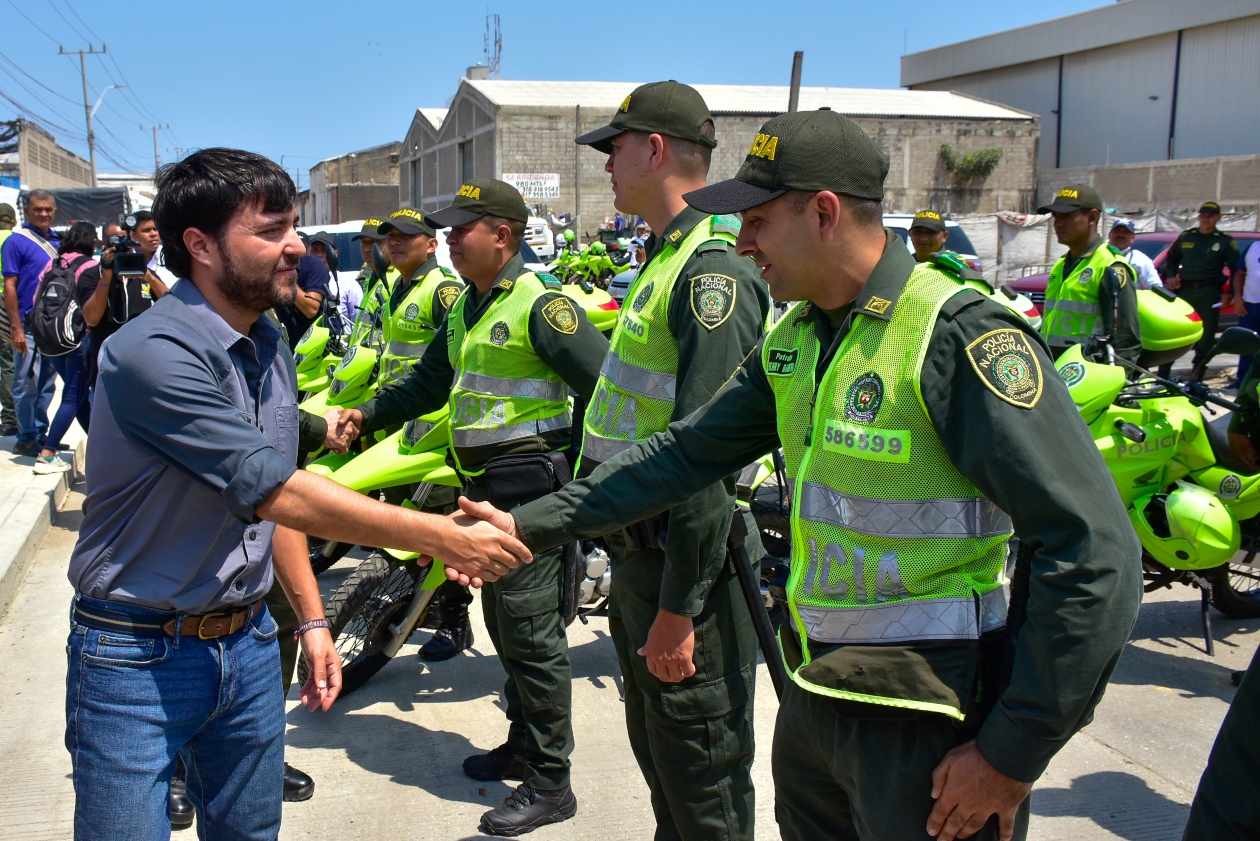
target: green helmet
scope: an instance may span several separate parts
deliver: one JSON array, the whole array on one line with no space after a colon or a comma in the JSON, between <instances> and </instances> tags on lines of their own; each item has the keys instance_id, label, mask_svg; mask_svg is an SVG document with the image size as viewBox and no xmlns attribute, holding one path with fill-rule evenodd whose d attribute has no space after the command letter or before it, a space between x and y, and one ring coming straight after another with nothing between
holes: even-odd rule
<instances>
[{"instance_id":1,"label":"green helmet","mask_svg":"<svg viewBox=\"0 0 1260 841\"><path fill-rule=\"evenodd\" d=\"M590 250L592 254L606 254L606 245L601 241L597 241L590 244Z\"/></svg>"},{"instance_id":2,"label":"green helmet","mask_svg":"<svg viewBox=\"0 0 1260 841\"><path fill-rule=\"evenodd\" d=\"M1130 518L1145 550L1158 561L1174 570L1201 570L1213 568L1225 563L1239 551L1241 539L1240 524L1215 494L1203 487L1179 482L1178 487L1169 494L1158 494L1137 500L1129 510Z\"/></svg>"},{"instance_id":3,"label":"green helmet","mask_svg":"<svg viewBox=\"0 0 1260 841\"><path fill-rule=\"evenodd\" d=\"M571 244L576 240L576 236L573 230L567 228L563 233L563 238L566 243Z\"/></svg>"}]
</instances>

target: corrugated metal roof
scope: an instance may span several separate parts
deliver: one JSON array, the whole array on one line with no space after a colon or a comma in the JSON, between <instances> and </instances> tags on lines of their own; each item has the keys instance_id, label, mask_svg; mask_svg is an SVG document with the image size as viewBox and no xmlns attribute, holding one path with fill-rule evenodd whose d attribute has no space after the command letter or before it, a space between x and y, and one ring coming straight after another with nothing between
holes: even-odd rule
<instances>
[{"instance_id":1,"label":"corrugated metal roof","mask_svg":"<svg viewBox=\"0 0 1260 841\"><path fill-rule=\"evenodd\" d=\"M1040 60L1250 16L1260 13L1260 4L1252 0L1123 0L1102 7L1051 20L903 56L901 60L901 85L910 86Z\"/></svg>"},{"instance_id":2,"label":"corrugated metal roof","mask_svg":"<svg viewBox=\"0 0 1260 841\"><path fill-rule=\"evenodd\" d=\"M422 116L436 129L440 127L447 114L449 109L445 108L418 108L417 111Z\"/></svg>"},{"instance_id":3,"label":"corrugated metal roof","mask_svg":"<svg viewBox=\"0 0 1260 841\"><path fill-rule=\"evenodd\" d=\"M800 110L811 110L826 106L837 112L852 116L1030 120L1035 115L953 92L825 87L802 87L800 94ZM607 109L617 106L640 82L614 82L491 80L465 80L461 83L471 87L496 105L516 107L586 107ZM788 86L716 85L694 85L714 113L760 115L770 116L786 111L789 93Z\"/></svg>"}]
</instances>

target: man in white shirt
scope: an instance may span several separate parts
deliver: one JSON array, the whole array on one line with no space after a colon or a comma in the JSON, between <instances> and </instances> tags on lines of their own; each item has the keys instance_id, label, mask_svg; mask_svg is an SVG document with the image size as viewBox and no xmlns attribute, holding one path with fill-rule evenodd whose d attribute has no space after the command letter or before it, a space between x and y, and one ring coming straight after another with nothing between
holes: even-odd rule
<instances>
[{"instance_id":1,"label":"man in white shirt","mask_svg":"<svg viewBox=\"0 0 1260 841\"><path fill-rule=\"evenodd\" d=\"M1124 255L1135 272L1137 288L1145 290L1164 286L1150 257L1140 250L1133 247L1135 236L1135 226L1132 220L1120 218L1115 220L1109 235L1109 242Z\"/></svg>"},{"instance_id":2,"label":"man in white shirt","mask_svg":"<svg viewBox=\"0 0 1260 841\"><path fill-rule=\"evenodd\" d=\"M1231 287L1233 291L1233 305L1240 318L1239 325L1260 333L1260 248L1256 247L1257 242L1238 238L1239 247L1246 247L1237 267L1234 268L1231 277ZM1238 384L1242 383L1252 362L1252 356L1240 357L1237 379Z\"/></svg>"}]
</instances>

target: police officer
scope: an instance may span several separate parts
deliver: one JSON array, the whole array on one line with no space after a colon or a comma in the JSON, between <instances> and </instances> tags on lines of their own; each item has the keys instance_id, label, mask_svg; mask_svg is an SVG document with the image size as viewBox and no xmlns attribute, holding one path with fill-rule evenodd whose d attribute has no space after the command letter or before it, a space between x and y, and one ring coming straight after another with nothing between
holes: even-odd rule
<instances>
[{"instance_id":1,"label":"police officer","mask_svg":"<svg viewBox=\"0 0 1260 841\"><path fill-rule=\"evenodd\" d=\"M949 235L943 220L939 213L931 210L924 210L915 214L909 231L909 235L917 262L925 262L929 260L932 254L939 252L943 249Z\"/></svg>"},{"instance_id":2,"label":"police officer","mask_svg":"<svg viewBox=\"0 0 1260 841\"><path fill-rule=\"evenodd\" d=\"M561 453L572 441L569 388L589 402L608 343L551 276L527 272L518 251L529 212L518 190L498 180L472 180L461 186L451 206L428 215L431 227L452 227L447 237L451 258L468 283L417 365L401 380L358 408L341 412L341 422L350 433L387 427L432 412L449 403L453 457L471 499L494 499L502 505L545 494L552 487L537 487L536 477L568 469ZM494 835L514 835L573 817L578 805L570 787L571 719L571 670L563 617L559 614L563 550L538 553L531 564L483 591L482 603L487 629L507 675L504 693L510 727L507 742L486 754L467 758L464 772L478 780L523 779L522 784L499 806L483 815L480 829Z\"/></svg>"},{"instance_id":3,"label":"police officer","mask_svg":"<svg viewBox=\"0 0 1260 841\"><path fill-rule=\"evenodd\" d=\"M614 558L609 624L623 675L626 719L631 745L651 792L659 839L752 839L755 816L751 768L753 757L753 687L758 642L725 548L734 503L733 476L705 488L667 512L635 524L609 538ZM645 260L626 296L594 398L586 414L580 475L705 405L757 343L769 305L769 293L750 260L735 253L738 219L709 215L688 206L682 194L704 186L715 138L713 117L699 92L674 80L639 86L622 102L609 124L576 140L607 154L616 207L622 214L643 217L656 233L647 241ZM749 517L752 557L761 557L757 530Z\"/></svg>"},{"instance_id":4,"label":"police officer","mask_svg":"<svg viewBox=\"0 0 1260 841\"><path fill-rule=\"evenodd\" d=\"M1098 234L1098 223L1103 207L1097 191L1087 185L1074 184L1059 190L1052 203L1038 208L1038 213L1053 213L1053 227L1058 242L1070 249L1051 268L1043 312L1042 332L1055 359L1072 344L1109 344L1119 356L1135 364L1142 351L1138 319L1135 274L1123 256Z\"/></svg>"},{"instance_id":5,"label":"police officer","mask_svg":"<svg viewBox=\"0 0 1260 841\"><path fill-rule=\"evenodd\" d=\"M788 620L779 638L792 677L778 710L773 755L777 820L785 839L864 839L1025 837L1030 787L1069 737L1090 719L1137 615L1141 592L1139 546L1102 458L1036 332L1022 319L932 263L916 264L893 233L880 227L887 158L854 122L829 110L785 114L764 124L736 178L686 195L701 211L744 213L736 250L754 258L775 299L803 301L778 322L737 373L705 407L549 497L518 508L510 516L464 500L465 511L521 535L535 550L636 521L673 505L781 443L794 486ZM1024 541L1015 579L1016 598L1008 629L1003 572L1011 529Z\"/></svg>"},{"instance_id":6,"label":"police officer","mask_svg":"<svg viewBox=\"0 0 1260 841\"><path fill-rule=\"evenodd\" d=\"M1226 281L1225 268L1233 269L1238 264L1239 250L1236 241L1227 233L1216 229L1221 213L1219 203L1206 201L1199 209L1197 225L1182 232L1169 249L1163 265L1164 276L1168 287L1177 291L1179 296L1192 305L1202 321L1204 330L1202 339L1195 346L1194 365L1198 364L1214 345L1221 307L1231 302L1222 290Z\"/></svg>"}]
</instances>

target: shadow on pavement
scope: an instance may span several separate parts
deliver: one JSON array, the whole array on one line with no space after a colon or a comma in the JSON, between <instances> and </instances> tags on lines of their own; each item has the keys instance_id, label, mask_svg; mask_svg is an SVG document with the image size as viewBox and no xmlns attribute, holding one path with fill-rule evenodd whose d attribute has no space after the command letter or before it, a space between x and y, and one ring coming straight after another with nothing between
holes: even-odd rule
<instances>
[{"instance_id":1,"label":"shadow on pavement","mask_svg":"<svg viewBox=\"0 0 1260 841\"><path fill-rule=\"evenodd\" d=\"M1154 601L1150 600L1154 594L1148 595L1141 608L1138 621L1131 636L1130 640L1150 640L1171 648L1179 644L1188 646L1200 652L1204 651L1198 591L1184 588L1186 595L1184 599ZM1228 647L1237 644L1230 640L1234 634L1246 634L1260 629L1260 619L1230 619L1213 608L1210 613L1214 639L1217 645ZM1184 585L1174 585L1175 591Z\"/></svg>"},{"instance_id":2,"label":"shadow on pavement","mask_svg":"<svg viewBox=\"0 0 1260 841\"><path fill-rule=\"evenodd\" d=\"M1073 780L1070 788L1041 788L1034 790L1032 797L1032 814L1042 817L1082 817L1090 819L1101 828L1129 841L1180 841L1189 812L1189 806L1171 800L1150 788L1145 781L1132 774L1115 771L1107 771L1084 775Z\"/></svg>"},{"instance_id":3,"label":"shadow on pavement","mask_svg":"<svg viewBox=\"0 0 1260 841\"><path fill-rule=\"evenodd\" d=\"M1110 681L1114 684L1137 686L1163 686L1177 691L1184 698L1213 697L1229 705L1236 691L1230 680L1232 670L1217 662L1163 651L1154 651L1144 647L1128 644Z\"/></svg>"}]
</instances>

